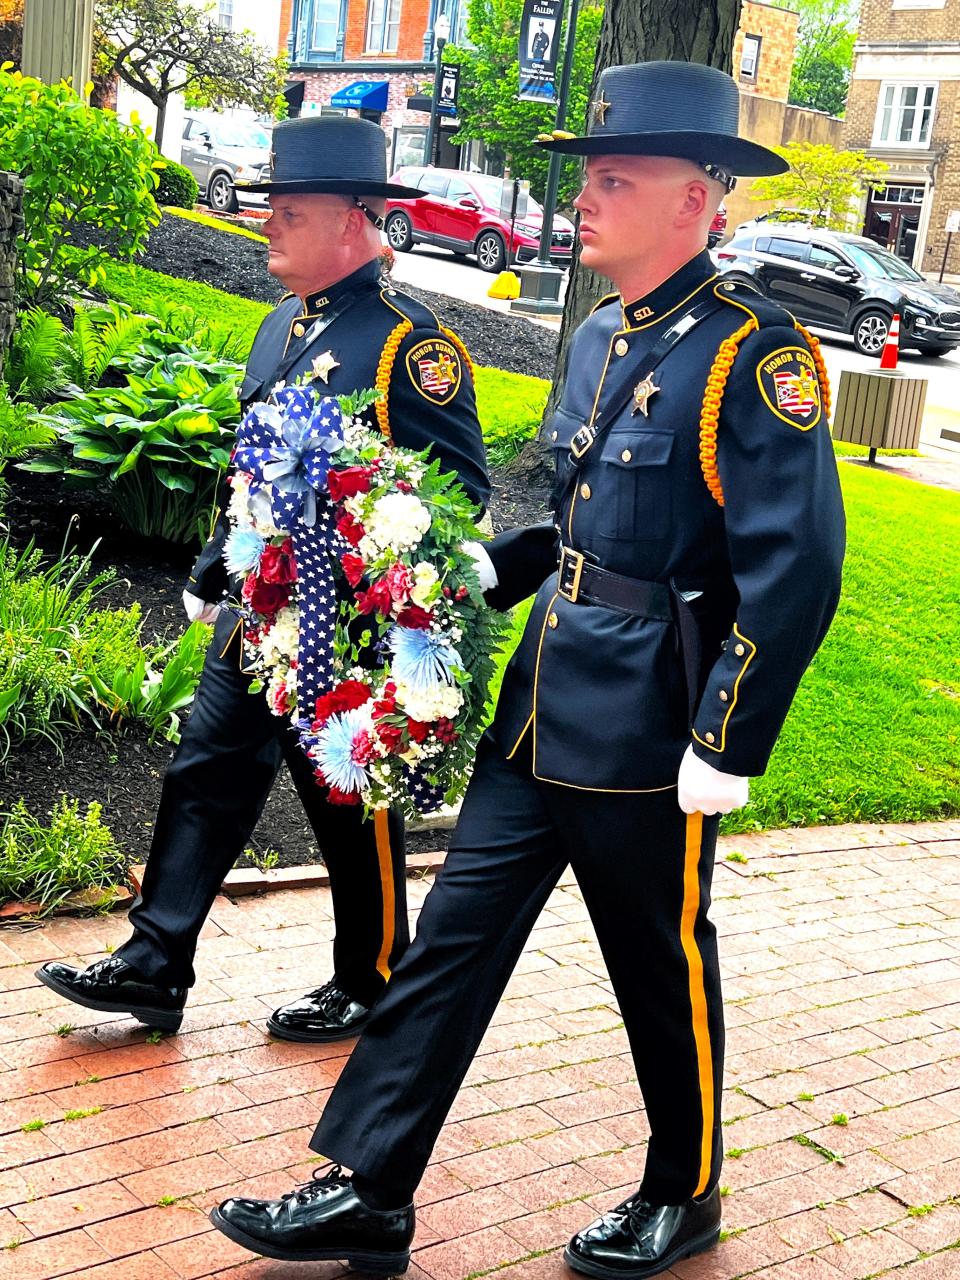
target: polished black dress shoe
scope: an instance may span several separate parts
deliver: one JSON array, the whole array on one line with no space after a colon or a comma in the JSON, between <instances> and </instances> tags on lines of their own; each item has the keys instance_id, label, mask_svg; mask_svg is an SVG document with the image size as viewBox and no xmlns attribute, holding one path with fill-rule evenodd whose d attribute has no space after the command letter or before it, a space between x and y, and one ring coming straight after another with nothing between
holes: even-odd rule
<instances>
[{"instance_id":1,"label":"polished black dress shoe","mask_svg":"<svg viewBox=\"0 0 960 1280\"><path fill-rule=\"evenodd\" d=\"M324 1043L358 1035L370 1017L370 1009L352 999L331 980L326 985L308 993L300 999L276 1010L267 1021L267 1028L272 1035L285 1040L307 1043Z\"/></svg>"},{"instance_id":2,"label":"polished black dress shoe","mask_svg":"<svg viewBox=\"0 0 960 1280\"><path fill-rule=\"evenodd\" d=\"M167 988L155 985L119 957L110 956L83 969L56 961L47 962L34 974L40 981L59 995L87 1008L109 1012L126 1012L148 1026L168 1031L176 1031L181 1025L186 997L186 988Z\"/></svg>"},{"instance_id":3,"label":"polished black dress shoe","mask_svg":"<svg viewBox=\"0 0 960 1280\"><path fill-rule=\"evenodd\" d=\"M564 1252L564 1260L576 1272L603 1280L642 1280L659 1274L677 1262L713 1246L720 1239L720 1190L716 1188L701 1200L689 1200L677 1206L652 1206L637 1195L626 1201L574 1236Z\"/></svg>"},{"instance_id":4,"label":"polished black dress shoe","mask_svg":"<svg viewBox=\"0 0 960 1280\"><path fill-rule=\"evenodd\" d=\"M211 1223L231 1240L262 1256L289 1261L345 1260L352 1269L374 1275L399 1275L407 1269L415 1224L414 1205L392 1210L374 1210L364 1204L338 1165L334 1169L276 1200L229 1199L210 1212Z\"/></svg>"}]
</instances>

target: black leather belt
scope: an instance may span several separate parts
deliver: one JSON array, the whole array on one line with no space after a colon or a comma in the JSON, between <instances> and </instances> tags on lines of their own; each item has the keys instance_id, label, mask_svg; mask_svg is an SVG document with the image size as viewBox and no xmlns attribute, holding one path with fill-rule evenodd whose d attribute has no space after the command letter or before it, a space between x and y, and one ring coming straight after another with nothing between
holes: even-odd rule
<instances>
[{"instance_id":1,"label":"black leather belt","mask_svg":"<svg viewBox=\"0 0 960 1280\"><path fill-rule=\"evenodd\" d=\"M666 584L631 578L599 567L589 562L582 552L563 546L558 569L558 593L572 603L593 603L610 606L632 614L654 620L673 621L669 588Z\"/></svg>"}]
</instances>

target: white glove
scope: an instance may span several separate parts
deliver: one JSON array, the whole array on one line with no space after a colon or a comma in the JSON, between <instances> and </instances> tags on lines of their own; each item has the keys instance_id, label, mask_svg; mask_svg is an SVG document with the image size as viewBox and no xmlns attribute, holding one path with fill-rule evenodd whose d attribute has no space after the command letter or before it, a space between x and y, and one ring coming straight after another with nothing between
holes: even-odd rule
<instances>
[{"instance_id":1,"label":"white glove","mask_svg":"<svg viewBox=\"0 0 960 1280\"><path fill-rule=\"evenodd\" d=\"M469 541L461 544L461 550L473 559L480 583L481 590L485 592L497 586L499 581L496 569L489 555L481 543L477 541Z\"/></svg>"},{"instance_id":2,"label":"white glove","mask_svg":"<svg viewBox=\"0 0 960 1280\"><path fill-rule=\"evenodd\" d=\"M717 770L703 760L693 752L692 746L688 746L681 762L678 777L678 804L682 811L688 814L700 812L707 816L719 813L727 813L746 804L749 798L749 779Z\"/></svg>"},{"instance_id":3,"label":"white glove","mask_svg":"<svg viewBox=\"0 0 960 1280\"><path fill-rule=\"evenodd\" d=\"M220 612L220 606L215 603L208 603L185 589L183 595L183 605L188 618L191 623L198 621L213 624Z\"/></svg>"}]
</instances>

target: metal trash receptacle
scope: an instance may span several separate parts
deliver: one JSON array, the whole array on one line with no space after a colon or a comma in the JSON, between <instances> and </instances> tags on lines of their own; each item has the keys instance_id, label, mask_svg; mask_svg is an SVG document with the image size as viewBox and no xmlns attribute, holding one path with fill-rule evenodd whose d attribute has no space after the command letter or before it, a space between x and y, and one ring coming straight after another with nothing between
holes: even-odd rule
<instances>
[{"instance_id":1,"label":"metal trash receptacle","mask_svg":"<svg viewBox=\"0 0 960 1280\"><path fill-rule=\"evenodd\" d=\"M927 388L927 378L906 376L899 370L854 371L844 370L841 374L834 413L832 433L835 440L862 445L869 448L871 462L875 459L876 449L916 449L919 440Z\"/></svg>"}]
</instances>

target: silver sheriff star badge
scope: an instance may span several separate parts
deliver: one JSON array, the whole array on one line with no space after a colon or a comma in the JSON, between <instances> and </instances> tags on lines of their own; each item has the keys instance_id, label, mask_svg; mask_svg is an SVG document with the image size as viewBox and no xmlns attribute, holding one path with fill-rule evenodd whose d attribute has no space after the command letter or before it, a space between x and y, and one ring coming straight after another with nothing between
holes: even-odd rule
<instances>
[{"instance_id":1,"label":"silver sheriff star badge","mask_svg":"<svg viewBox=\"0 0 960 1280\"><path fill-rule=\"evenodd\" d=\"M632 414L635 415L640 412L649 417L648 402L651 396L661 389L653 383L653 375L651 371L635 387L633 393L633 405Z\"/></svg>"},{"instance_id":2,"label":"silver sheriff star badge","mask_svg":"<svg viewBox=\"0 0 960 1280\"><path fill-rule=\"evenodd\" d=\"M334 357L332 351L329 350L313 358L312 365L313 377L321 379L327 385L329 376L333 369L340 367L340 363Z\"/></svg>"}]
</instances>

